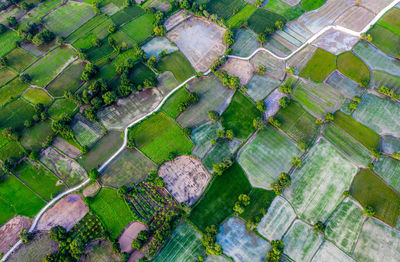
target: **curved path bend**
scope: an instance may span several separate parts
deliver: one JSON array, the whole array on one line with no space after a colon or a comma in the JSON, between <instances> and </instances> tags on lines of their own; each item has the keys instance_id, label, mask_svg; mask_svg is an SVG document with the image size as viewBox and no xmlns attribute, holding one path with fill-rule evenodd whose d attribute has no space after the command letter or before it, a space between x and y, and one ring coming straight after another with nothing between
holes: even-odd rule
<instances>
[{"instance_id":1,"label":"curved path bend","mask_svg":"<svg viewBox=\"0 0 400 262\"><path fill-rule=\"evenodd\" d=\"M277 59L284 61L289 59L301 50L307 45L312 43L314 41L324 33L331 29L333 29L355 36L360 37L362 33L364 33L368 31L372 25L376 23L384 14L400 2L400 0L394 0L391 4L386 7L377 14L374 19L359 32L348 29L341 26L333 25L328 26L322 29L305 42L305 43L289 55L285 57L281 57L268 50L264 48L260 48L254 51L249 57L243 57L231 55L227 57L234 58L244 60L248 60L250 59L259 52L266 52ZM124 133L124 140L122 145L117 152L112 155L98 170L99 172L103 170L118 154L124 150L127 144L128 134L128 129L132 126L141 121L152 114L160 109L167 99L179 89L197 76L192 76L179 85L175 88L166 96L163 99L155 109L147 114L131 123L125 128ZM88 179L81 184L62 193L53 199L44 206L36 216L28 232L33 232L39 220L46 210L52 206L59 200L65 196L75 191L80 189L86 185L90 180ZM22 242L20 240L2 257L1 261L5 261L8 257ZM211 71L209 70L203 74L208 75Z\"/></svg>"}]
</instances>

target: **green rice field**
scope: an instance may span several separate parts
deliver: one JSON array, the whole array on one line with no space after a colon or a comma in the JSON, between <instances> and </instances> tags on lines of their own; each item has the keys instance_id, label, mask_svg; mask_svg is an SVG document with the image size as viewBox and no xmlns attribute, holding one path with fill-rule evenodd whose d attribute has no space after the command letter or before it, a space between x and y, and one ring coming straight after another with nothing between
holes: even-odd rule
<instances>
[{"instance_id":1,"label":"green rice field","mask_svg":"<svg viewBox=\"0 0 400 262\"><path fill-rule=\"evenodd\" d=\"M206 155L203 160L204 165L208 170L208 171L212 173L213 171L213 164L217 164L222 162L223 160L232 158L234 153L240 145L241 141L235 139L231 140L225 139L223 140L218 142L215 146L210 149Z\"/></svg>"},{"instance_id":2,"label":"green rice field","mask_svg":"<svg viewBox=\"0 0 400 262\"><path fill-rule=\"evenodd\" d=\"M181 112L180 113L179 107L181 103L186 102L189 97L190 93L185 87L180 89L167 99L165 103L163 104L162 109L168 116L174 119L178 117Z\"/></svg>"},{"instance_id":3,"label":"green rice field","mask_svg":"<svg viewBox=\"0 0 400 262\"><path fill-rule=\"evenodd\" d=\"M241 26L243 22L247 21L250 16L255 12L257 8L255 6L248 4L237 13L226 21L227 26L230 28L236 28Z\"/></svg>"},{"instance_id":4,"label":"green rice field","mask_svg":"<svg viewBox=\"0 0 400 262\"><path fill-rule=\"evenodd\" d=\"M36 57L35 57L24 50L25 49L20 48L16 48L9 53L7 54L8 66L14 69L19 72L23 71L25 69L34 62L36 61Z\"/></svg>"},{"instance_id":5,"label":"green rice field","mask_svg":"<svg viewBox=\"0 0 400 262\"><path fill-rule=\"evenodd\" d=\"M205 155L211 148L212 147L211 140L217 138L217 133L216 135L217 130L221 128L221 126L219 122L208 122L198 127L191 132L191 138L195 145L191 153L200 158L203 158Z\"/></svg>"},{"instance_id":6,"label":"green rice field","mask_svg":"<svg viewBox=\"0 0 400 262\"><path fill-rule=\"evenodd\" d=\"M300 74L302 77L310 79L316 82L323 82L327 77L329 75L336 69L336 56L324 50L319 48L315 53L311 59L303 69Z\"/></svg>"},{"instance_id":7,"label":"green rice field","mask_svg":"<svg viewBox=\"0 0 400 262\"><path fill-rule=\"evenodd\" d=\"M53 81L47 86L47 90L54 96L58 97L63 96L66 91L69 91L73 93L79 88L82 82L80 81L80 77L82 73L84 68L84 64L79 62L75 62L69 66Z\"/></svg>"},{"instance_id":8,"label":"green rice field","mask_svg":"<svg viewBox=\"0 0 400 262\"><path fill-rule=\"evenodd\" d=\"M2 86L6 84L11 80L17 76L17 74L13 71L6 68L1 68L0 71L0 86Z\"/></svg>"},{"instance_id":9,"label":"green rice field","mask_svg":"<svg viewBox=\"0 0 400 262\"><path fill-rule=\"evenodd\" d=\"M22 97L31 103L36 105L37 104L49 105L52 101L53 100L52 97L50 97L46 91L41 88L28 88L24 93Z\"/></svg>"},{"instance_id":10,"label":"green rice field","mask_svg":"<svg viewBox=\"0 0 400 262\"><path fill-rule=\"evenodd\" d=\"M124 25L121 29L123 31L135 42L139 44L143 42L153 34L153 27L154 15L152 14L145 14L141 16Z\"/></svg>"},{"instance_id":11,"label":"green rice field","mask_svg":"<svg viewBox=\"0 0 400 262\"><path fill-rule=\"evenodd\" d=\"M351 52L346 52L341 54L340 54L337 59L337 66L339 71L351 79L359 83L359 84L363 84L363 82L369 83L370 78L370 74L369 69L362 60L355 55Z\"/></svg>"},{"instance_id":12,"label":"green rice field","mask_svg":"<svg viewBox=\"0 0 400 262\"><path fill-rule=\"evenodd\" d=\"M22 99L18 99L9 103L4 107L0 109L0 129L8 127L15 129L24 129L24 122L27 120L31 120L34 114L34 110L33 106L26 102Z\"/></svg>"},{"instance_id":13,"label":"green rice field","mask_svg":"<svg viewBox=\"0 0 400 262\"><path fill-rule=\"evenodd\" d=\"M279 20L285 22L286 20L284 17L276 13L267 10L263 8L258 8L249 18L247 21L248 23L249 28L253 30L255 33L259 34L264 32L266 28L272 28L275 26L275 22Z\"/></svg>"},{"instance_id":14,"label":"green rice field","mask_svg":"<svg viewBox=\"0 0 400 262\"><path fill-rule=\"evenodd\" d=\"M6 85L1 88L0 89L0 107L4 106L6 104L12 100L15 99L21 95L24 90L28 87L28 84L23 83L19 78L16 78L12 81L11 81Z\"/></svg>"},{"instance_id":15,"label":"green rice field","mask_svg":"<svg viewBox=\"0 0 400 262\"><path fill-rule=\"evenodd\" d=\"M195 70L187 59L183 54L182 52L178 51L176 51L160 59L159 63L157 65L157 69L162 72L168 71L172 72L174 76L178 82L183 82L197 73L196 72Z\"/></svg>"},{"instance_id":16,"label":"green rice field","mask_svg":"<svg viewBox=\"0 0 400 262\"><path fill-rule=\"evenodd\" d=\"M227 20L234 15L234 10L237 9L242 9L246 4L247 3L243 0L211 0L207 5L207 10L212 14L217 14L217 15L225 20Z\"/></svg>"},{"instance_id":17,"label":"green rice field","mask_svg":"<svg viewBox=\"0 0 400 262\"><path fill-rule=\"evenodd\" d=\"M1 34L0 35L0 56L4 56L5 55L9 52L16 47L16 42L21 40L17 33L11 30L7 30L7 31Z\"/></svg>"},{"instance_id":18,"label":"green rice field","mask_svg":"<svg viewBox=\"0 0 400 262\"><path fill-rule=\"evenodd\" d=\"M399 175L400 169L400 160L395 159L387 156L383 156L375 162L373 171L388 184L398 192L400 192L400 179L398 173Z\"/></svg>"},{"instance_id":19,"label":"green rice field","mask_svg":"<svg viewBox=\"0 0 400 262\"><path fill-rule=\"evenodd\" d=\"M46 121L42 121L29 128L25 129L22 134L21 145L22 143L23 147L27 149L27 150L38 151L42 148L46 141L47 136L52 136L54 133L51 128L51 122L52 121L48 120Z\"/></svg>"}]
</instances>

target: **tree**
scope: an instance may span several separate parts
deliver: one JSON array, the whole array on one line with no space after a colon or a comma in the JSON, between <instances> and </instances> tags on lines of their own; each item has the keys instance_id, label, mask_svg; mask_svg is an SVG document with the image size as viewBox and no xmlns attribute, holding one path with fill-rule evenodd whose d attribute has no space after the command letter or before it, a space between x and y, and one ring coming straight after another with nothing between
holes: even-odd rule
<instances>
[{"instance_id":1,"label":"tree","mask_svg":"<svg viewBox=\"0 0 400 262\"><path fill-rule=\"evenodd\" d=\"M125 197L125 196L128 192L128 188L126 186L122 186L118 188L117 192L120 197Z\"/></svg>"},{"instance_id":2,"label":"tree","mask_svg":"<svg viewBox=\"0 0 400 262\"><path fill-rule=\"evenodd\" d=\"M8 16L6 20L8 25L8 26L13 27L17 25L17 22L16 17L12 16L9 17Z\"/></svg>"},{"instance_id":3,"label":"tree","mask_svg":"<svg viewBox=\"0 0 400 262\"><path fill-rule=\"evenodd\" d=\"M319 125L324 123L324 121L320 118L319 118L315 120L315 123Z\"/></svg>"},{"instance_id":4,"label":"tree","mask_svg":"<svg viewBox=\"0 0 400 262\"><path fill-rule=\"evenodd\" d=\"M130 254L126 252L122 252L120 255L120 258L121 262L127 262L129 260Z\"/></svg>"},{"instance_id":5,"label":"tree","mask_svg":"<svg viewBox=\"0 0 400 262\"><path fill-rule=\"evenodd\" d=\"M64 227L57 225L59 226L55 226L50 229L49 236L50 238L60 243L64 241L68 238L68 234L66 229Z\"/></svg>"},{"instance_id":6,"label":"tree","mask_svg":"<svg viewBox=\"0 0 400 262\"><path fill-rule=\"evenodd\" d=\"M94 168L95 169L92 169L89 173L89 177L91 181L95 181L99 178L100 174L98 170Z\"/></svg>"},{"instance_id":7,"label":"tree","mask_svg":"<svg viewBox=\"0 0 400 262\"><path fill-rule=\"evenodd\" d=\"M117 96L114 91L109 91L102 95L102 96L104 103L108 105L111 104L117 100Z\"/></svg>"},{"instance_id":8,"label":"tree","mask_svg":"<svg viewBox=\"0 0 400 262\"><path fill-rule=\"evenodd\" d=\"M303 140L302 140L298 142L298 146L301 150L305 151L307 148L307 143Z\"/></svg>"},{"instance_id":9,"label":"tree","mask_svg":"<svg viewBox=\"0 0 400 262\"><path fill-rule=\"evenodd\" d=\"M96 121L97 117L95 111L95 109L91 107L87 107L86 109L85 107L84 113L85 117L89 119L91 121ZM100 100L100 105L102 102L102 100L96 97L97 98L92 99L92 101L95 101ZM96 106L95 104L94 106Z\"/></svg>"},{"instance_id":10,"label":"tree","mask_svg":"<svg viewBox=\"0 0 400 262\"><path fill-rule=\"evenodd\" d=\"M373 39L371 35L370 34L362 33L361 35L361 39L362 39L368 42L372 42Z\"/></svg>"},{"instance_id":11,"label":"tree","mask_svg":"<svg viewBox=\"0 0 400 262\"><path fill-rule=\"evenodd\" d=\"M14 129L8 127L8 128L3 129L2 132L3 137L5 137L5 138L10 140L17 141L19 137L17 133Z\"/></svg>"},{"instance_id":12,"label":"tree","mask_svg":"<svg viewBox=\"0 0 400 262\"><path fill-rule=\"evenodd\" d=\"M7 29L7 27L0 23L0 34L4 33Z\"/></svg>"},{"instance_id":13,"label":"tree","mask_svg":"<svg viewBox=\"0 0 400 262\"><path fill-rule=\"evenodd\" d=\"M271 262L279 262L280 260L281 253L284 251L284 242L281 240L272 240L271 243L272 249L267 253L267 257L266 261Z\"/></svg>"},{"instance_id":14,"label":"tree","mask_svg":"<svg viewBox=\"0 0 400 262\"><path fill-rule=\"evenodd\" d=\"M261 75L265 75L266 71L266 67L263 65L259 65L257 69L257 74Z\"/></svg>"},{"instance_id":15,"label":"tree","mask_svg":"<svg viewBox=\"0 0 400 262\"><path fill-rule=\"evenodd\" d=\"M373 206L369 205L367 205L364 209L364 213L369 217L373 217L375 214L375 208Z\"/></svg>"},{"instance_id":16,"label":"tree","mask_svg":"<svg viewBox=\"0 0 400 262\"><path fill-rule=\"evenodd\" d=\"M282 96L279 100L279 103L282 108L286 108L290 103L291 102L290 98L289 98L285 96L283 98Z\"/></svg>"},{"instance_id":17,"label":"tree","mask_svg":"<svg viewBox=\"0 0 400 262\"><path fill-rule=\"evenodd\" d=\"M32 151L31 153L30 151L29 158L33 161L38 161L39 157L39 153L36 151Z\"/></svg>"},{"instance_id":18,"label":"tree","mask_svg":"<svg viewBox=\"0 0 400 262\"><path fill-rule=\"evenodd\" d=\"M118 27L114 24L110 24L108 28L108 32L111 34L115 32L116 32L117 28Z\"/></svg>"},{"instance_id":19,"label":"tree","mask_svg":"<svg viewBox=\"0 0 400 262\"><path fill-rule=\"evenodd\" d=\"M233 32L232 31L228 29L228 31L227 29L224 35L224 40L225 44L229 47L230 46L234 43L233 34Z\"/></svg>"},{"instance_id":20,"label":"tree","mask_svg":"<svg viewBox=\"0 0 400 262\"><path fill-rule=\"evenodd\" d=\"M23 228L21 232L20 232L18 236L19 236L19 237L22 242L23 243L27 243L33 239L34 235L34 234L28 231L26 230L28 229Z\"/></svg>"},{"instance_id":21,"label":"tree","mask_svg":"<svg viewBox=\"0 0 400 262\"><path fill-rule=\"evenodd\" d=\"M214 163L213 166L214 173L218 175L222 175L224 171L230 167L233 164L231 160L229 159L224 159L222 162L218 163Z\"/></svg>"},{"instance_id":22,"label":"tree","mask_svg":"<svg viewBox=\"0 0 400 262\"><path fill-rule=\"evenodd\" d=\"M25 73L24 73L20 75L20 80L24 83L29 84L32 80L32 78L30 77L31 76Z\"/></svg>"},{"instance_id":23,"label":"tree","mask_svg":"<svg viewBox=\"0 0 400 262\"><path fill-rule=\"evenodd\" d=\"M64 45L65 43L64 38L60 36L57 36L56 39L56 43L59 45Z\"/></svg>"},{"instance_id":24,"label":"tree","mask_svg":"<svg viewBox=\"0 0 400 262\"><path fill-rule=\"evenodd\" d=\"M300 158L298 157L292 157L291 160L293 166L300 167L302 166L302 162Z\"/></svg>"},{"instance_id":25,"label":"tree","mask_svg":"<svg viewBox=\"0 0 400 262\"><path fill-rule=\"evenodd\" d=\"M265 124L263 120L261 119L263 118L257 118L253 120L253 127L256 129L261 129L266 126L265 125Z\"/></svg>"},{"instance_id":26,"label":"tree","mask_svg":"<svg viewBox=\"0 0 400 262\"><path fill-rule=\"evenodd\" d=\"M258 0L255 2L255 6L258 7L262 6L263 2L264 1Z\"/></svg>"},{"instance_id":27,"label":"tree","mask_svg":"<svg viewBox=\"0 0 400 262\"><path fill-rule=\"evenodd\" d=\"M271 116L268 120L270 124L278 128L280 127L280 122L278 120Z\"/></svg>"},{"instance_id":28,"label":"tree","mask_svg":"<svg viewBox=\"0 0 400 262\"><path fill-rule=\"evenodd\" d=\"M218 121L220 117L219 113L216 111L210 111L209 110L208 115L211 121Z\"/></svg>"},{"instance_id":29,"label":"tree","mask_svg":"<svg viewBox=\"0 0 400 262\"><path fill-rule=\"evenodd\" d=\"M284 23L280 20L279 20L275 22L275 29L278 30L282 30L284 26Z\"/></svg>"},{"instance_id":30,"label":"tree","mask_svg":"<svg viewBox=\"0 0 400 262\"><path fill-rule=\"evenodd\" d=\"M166 33L166 29L163 25L159 25L155 27L154 28L154 34L157 36L164 36Z\"/></svg>"},{"instance_id":31,"label":"tree","mask_svg":"<svg viewBox=\"0 0 400 262\"><path fill-rule=\"evenodd\" d=\"M259 43L264 44L266 41L266 35L263 33L259 34L258 34L257 38L258 42L261 42Z\"/></svg>"},{"instance_id":32,"label":"tree","mask_svg":"<svg viewBox=\"0 0 400 262\"><path fill-rule=\"evenodd\" d=\"M279 87L281 93L289 94L292 93L292 87L291 83L287 82L285 84Z\"/></svg>"},{"instance_id":33,"label":"tree","mask_svg":"<svg viewBox=\"0 0 400 262\"><path fill-rule=\"evenodd\" d=\"M314 226L314 229L321 233L322 235L324 231L326 226L325 225L322 221L318 221Z\"/></svg>"},{"instance_id":34,"label":"tree","mask_svg":"<svg viewBox=\"0 0 400 262\"><path fill-rule=\"evenodd\" d=\"M334 120L334 116L330 113L327 113L325 116L325 120L327 123L333 121Z\"/></svg>"},{"instance_id":35,"label":"tree","mask_svg":"<svg viewBox=\"0 0 400 262\"><path fill-rule=\"evenodd\" d=\"M4 67L8 66L8 59L5 57L0 57L0 66Z\"/></svg>"},{"instance_id":36,"label":"tree","mask_svg":"<svg viewBox=\"0 0 400 262\"><path fill-rule=\"evenodd\" d=\"M274 191L277 195L280 195L283 191L283 190L291 185L291 180L290 176L286 173L284 173L282 172L279 176L277 182L274 182L271 186Z\"/></svg>"},{"instance_id":37,"label":"tree","mask_svg":"<svg viewBox=\"0 0 400 262\"><path fill-rule=\"evenodd\" d=\"M257 100L256 103L256 108L261 112L265 112L266 108L266 106L263 100Z\"/></svg>"},{"instance_id":38,"label":"tree","mask_svg":"<svg viewBox=\"0 0 400 262\"><path fill-rule=\"evenodd\" d=\"M233 139L234 137L234 132L231 130L227 130L225 134L225 137L229 139Z\"/></svg>"},{"instance_id":39,"label":"tree","mask_svg":"<svg viewBox=\"0 0 400 262\"><path fill-rule=\"evenodd\" d=\"M208 255L214 255L218 256L222 254L222 249L220 245L216 242L216 236L219 232L216 226L215 225L211 225L206 228L205 233L202 234L202 238L201 239L202 243L206 249L207 256Z\"/></svg>"},{"instance_id":40,"label":"tree","mask_svg":"<svg viewBox=\"0 0 400 262\"><path fill-rule=\"evenodd\" d=\"M250 205L250 197L248 195L244 194L240 194L238 198L239 202L243 205L246 206Z\"/></svg>"}]
</instances>

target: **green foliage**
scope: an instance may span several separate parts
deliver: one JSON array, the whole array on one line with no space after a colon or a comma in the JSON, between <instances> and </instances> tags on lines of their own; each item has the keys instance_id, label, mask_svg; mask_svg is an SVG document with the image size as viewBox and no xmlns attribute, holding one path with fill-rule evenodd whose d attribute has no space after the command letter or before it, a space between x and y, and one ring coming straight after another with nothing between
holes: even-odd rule
<instances>
[{"instance_id":1,"label":"green foliage","mask_svg":"<svg viewBox=\"0 0 400 262\"><path fill-rule=\"evenodd\" d=\"M214 74L219 78L223 85L235 90L240 88L240 81L239 77L234 77L228 74L226 70L223 70L219 71L215 71Z\"/></svg>"},{"instance_id":2,"label":"green foliage","mask_svg":"<svg viewBox=\"0 0 400 262\"><path fill-rule=\"evenodd\" d=\"M318 221L314 226L314 229L318 231L319 233L323 234L325 230L326 226L322 221Z\"/></svg>"},{"instance_id":3,"label":"green foliage","mask_svg":"<svg viewBox=\"0 0 400 262\"><path fill-rule=\"evenodd\" d=\"M226 169L227 170L233 163L230 159L224 159L222 162L218 163L214 163L213 166L214 173L218 175L222 175Z\"/></svg>"},{"instance_id":4,"label":"green foliage","mask_svg":"<svg viewBox=\"0 0 400 262\"><path fill-rule=\"evenodd\" d=\"M300 158L298 157L292 157L291 159L292 165L296 167L300 167L302 166L302 162Z\"/></svg>"},{"instance_id":5,"label":"green foliage","mask_svg":"<svg viewBox=\"0 0 400 262\"><path fill-rule=\"evenodd\" d=\"M267 253L267 257L266 261L269 262L279 262L280 260L281 253L283 252L284 248L284 242L281 240L274 240L272 241L271 242L272 250L271 250Z\"/></svg>"},{"instance_id":6,"label":"green foliage","mask_svg":"<svg viewBox=\"0 0 400 262\"><path fill-rule=\"evenodd\" d=\"M290 98L289 98L285 96L286 97L283 97L279 99L279 103L282 108L286 108L290 103L291 102Z\"/></svg>"},{"instance_id":7,"label":"green foliage","mask_svg":"<svg viewBox=\"0 0 400 262\"><path fill-rule=\"evenodd\" d=\"M336 56L324 50L319 48L308 62L307 64L300 73L300 76L310 79L316 82L323 82L327 77L329 75L336 69Z\"/></svg>"},{"instance_id":8,"label":"green foliage","mask_svg":"<svg viewBox=\"0 0 400 262\"><path fill-rule=\"evenodd\" d=\"M373 217L374 216L376 211L375 210L371 205L367 205L364 209L364 213L369 217Z\"/></svg>"},{"instance_id":9,"label":"green foliage","mask_svg":"<svg viewBox=\"0 0 400 262\"><path fill-rule=\"evenodd\" d=\"M279 176L277 182L276 182L271 185L271 187L276 194L277 195L281 195L281 194L285 188L289 187L291 184L291 180L290 176L286 173L282 172Z\"/></svg>"},{"instance_id":10,"label":"green foliage","mask_svg":"<svg viewBox=\"0 0 400 262\"><path fill-rule=\"evenodd\" d=\"M208 115L211 121L218 121L220 117L219 113L216 111L210 111L209 110Z\"/></svg>"},{"instance_id":11,"label":"green foliage","mask_svg":"<svg viewBox=\"0 0 400 262\"><path fill-rule=\"evenodd\" d=\"M222 254L222 247L218 244L216 240L216 236L219 232L219 231L215 225L210 225L205 229L205 233L202 234L202 236L201 240L203 244L206 249L207 255L214 255L218 256Z\"/></svg>"},{"instance_id":12,"label":"green foliage","mask_svg":"<svg viewBox=\"0 0 400 262\"><path fill-rule=\"evenodd\" d=\"M268 120L270 124L278 128L280 127L280 123L279 120L278 120L271 116Z\"/></svg>"},{"instance_id":13,"label":"green foliage","mask_svg":"<svg viewBox=\"0 0 400 262\"><path fill-rule=\"evenodd\" d=\"M95 181L99 178L100 174L97 169L93 169L89 172L89 176L90 180Z\"/></svg>"},{"instance_id":14,"label":"green foliage","mask_svg":"<svg viewBox=\"0 0 400 262\"><path fill-rule=\"evenodd\" d=\"M21 241L25 244L29 242L33 239L34 235L35 234L30 232L26 229L24 227L18 235Z\"/></svg>"}]
</instances>

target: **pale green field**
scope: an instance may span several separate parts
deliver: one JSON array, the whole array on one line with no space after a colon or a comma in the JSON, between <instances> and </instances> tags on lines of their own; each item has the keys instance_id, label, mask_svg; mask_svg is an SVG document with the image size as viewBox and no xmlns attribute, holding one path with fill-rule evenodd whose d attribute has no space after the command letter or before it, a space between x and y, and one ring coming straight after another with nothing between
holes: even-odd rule
<instances>
[{"instance_id":1,"label":"pale green field","mask_svg":"<svg viewBox=\"0 0 400 262\"><path fill-rule=\"evenodd\" d=\"M219 122L208 122L204 124L193 130L191 136L192 141L196 144L192 151L193 154L202 159L205 155L211 148L212 147L211 140L217 138L216 131L221 128L221 126Z\"/></svg>"},{"instance_id":2,"label":"pale green field","mask_svg":"<svg viewBox=\"0 0 400 262\"><path fill-rule=\"evenodd\" d=\"M378 176L382 178L386 183L399 192L400 192L400 160L397 160L393 158L387 156L383 156L375 163L374 168L374 170Z\"/></svg>"}]
</instances>

